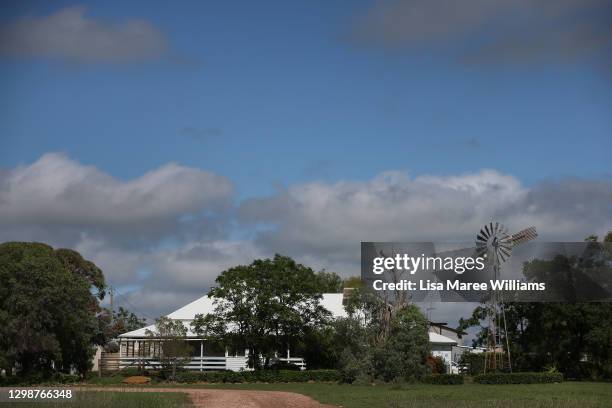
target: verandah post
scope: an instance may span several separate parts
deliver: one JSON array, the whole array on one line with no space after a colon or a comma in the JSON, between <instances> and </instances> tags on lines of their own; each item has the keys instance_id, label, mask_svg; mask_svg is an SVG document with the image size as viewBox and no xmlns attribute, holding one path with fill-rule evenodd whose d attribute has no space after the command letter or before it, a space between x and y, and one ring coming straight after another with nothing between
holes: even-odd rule
<instances>
[{"instance_id":1,"label":"verandah post","mask_svg":"<svg viewBox=\"0 0 612 408\"><path fill-rule=\"evenodd\" d=\"M203 340L200 340L200 371L203 371Z\"/></svg>"}]
</instances>

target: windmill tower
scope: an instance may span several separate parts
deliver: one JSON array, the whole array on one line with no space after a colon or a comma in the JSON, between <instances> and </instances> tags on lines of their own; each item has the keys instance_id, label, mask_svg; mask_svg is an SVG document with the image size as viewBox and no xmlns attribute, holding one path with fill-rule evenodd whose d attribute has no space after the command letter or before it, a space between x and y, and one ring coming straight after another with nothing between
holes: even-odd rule
<instances>
[{"instance_id":1,"label":"windmill tower","mask_svg":"<svg viewBox=\"0 0 612 408\"><path fill-rule=\"evenodd\" d=\"M501 224L492 222L482 228L476 238L476 249L479 256L486 257L492 266L492 280L498 280L501 276L501 266L511 255L513 247L536 238L537 234L535 227L530 227L515 234L509 234L507 228ZM492 291L487 306L488 329L487 340L487 352L485 356L484 372L490 371L504 370L506 361L504 357L502 340L505 339L507 354L507 368L512 371L511 357L506 322L502 293Z\"/></svg>"}]
</instances>

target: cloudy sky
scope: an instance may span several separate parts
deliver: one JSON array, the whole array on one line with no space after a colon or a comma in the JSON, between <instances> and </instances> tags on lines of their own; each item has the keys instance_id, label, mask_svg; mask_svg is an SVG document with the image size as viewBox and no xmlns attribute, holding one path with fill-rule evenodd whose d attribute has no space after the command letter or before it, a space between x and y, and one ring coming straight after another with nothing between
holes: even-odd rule
<instances>
[{"instance_id":1,"label":"cloudy sky","mask_svg":"<svg viewBox=\"0 0 612 408\"><path fill-rule=\"evenodd\" d=\"M359 274L359 241L472 241L480 226L494 218L514 230L535 224L544 240L579 240L591 233L603 234L612 228L612 12L609 0L563 0L559 1L409 0L405 1L308 2L182 2L73 2L4 1L0 18L0 240L34 240L76 249L99 265L120 294L117 302L153 319L206 293L220 270L281 252L318 269L325 268L347 276ZM455 321L459 313L441 305L431 312L434 319Z\"/></svg>"}]
</instances>

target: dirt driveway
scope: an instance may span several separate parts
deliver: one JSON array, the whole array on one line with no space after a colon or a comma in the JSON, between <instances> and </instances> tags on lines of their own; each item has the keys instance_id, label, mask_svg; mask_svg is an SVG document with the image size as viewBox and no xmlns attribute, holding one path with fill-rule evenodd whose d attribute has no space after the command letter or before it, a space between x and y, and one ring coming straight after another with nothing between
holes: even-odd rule
<instances>
[{"instance_id":1,"label":"dirt driveway","mask_svg":"<svg viewBox=\"0 0 612 408\"><path fill-rule=\"evenodd\" d=\"M236 390L183 388L131 387L86 387L79 390L104 391L135 392L179 392L188 394L195 407L216 408L332 408L332 406L322 404L309 397L297 393L274 391Z\"/></svg>"}]
</instances>

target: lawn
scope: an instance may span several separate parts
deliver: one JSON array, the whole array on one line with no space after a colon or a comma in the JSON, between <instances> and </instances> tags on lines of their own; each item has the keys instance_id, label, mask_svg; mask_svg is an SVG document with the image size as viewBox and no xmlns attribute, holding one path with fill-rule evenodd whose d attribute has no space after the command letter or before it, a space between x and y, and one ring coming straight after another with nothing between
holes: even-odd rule
<instances>
[{"instance_id":1,"label":"lawn","mask_svg":"<svg viewBox=\"0 0 612 408\"><path fill-rule=\"evenodd\" d=\"M233 389L250 389L290 391L307 395L323 403L352 408L386 407L391 408L449 408L454 407L499 408L579 408L612 407L612 383L567 382L559 384L512 385L488 385L470 384L450 386L446 385L429 385L421 384L398 386L387 385L367 386L359 386L328 384L234 384L202 385L202 387Z\"/></svg>"},{"instance_id":2,"label":"lawn","mask_svg":"<svg viewBox=\"0 0 612 408\"><path fill-rule=\"evenodd\" d=\"M38 408L43 407L47 408L60 407L114 408L183 408L192 407L187 395L182 393L161 393L153 392L149 393L119 392L105 392L87 391L85 392L77 392L74 397L70 402L55 402L45 401L44 403L38 402L20 402L13 405L22 408ZM7 406L0 402L0 407Z\"/></svg>"}]
</instances>

